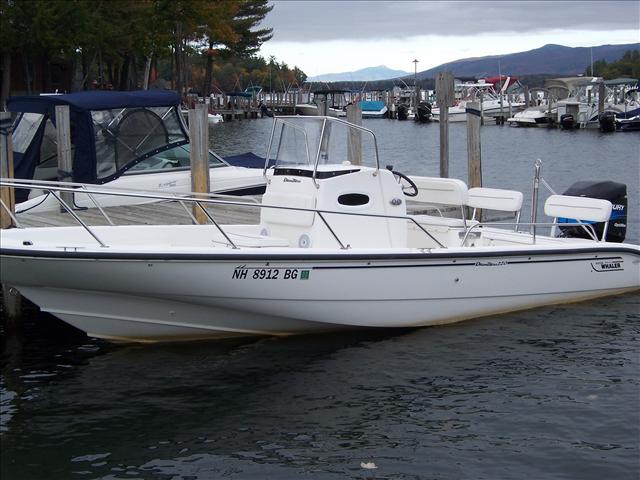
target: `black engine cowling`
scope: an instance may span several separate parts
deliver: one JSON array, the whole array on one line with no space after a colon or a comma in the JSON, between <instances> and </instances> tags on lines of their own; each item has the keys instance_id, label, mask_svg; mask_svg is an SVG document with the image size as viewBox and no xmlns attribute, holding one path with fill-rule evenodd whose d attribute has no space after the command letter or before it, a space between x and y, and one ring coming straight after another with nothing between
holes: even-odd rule
<instances>
[{"instance_id":1,"label":"black engine cowling","mask_svg":"<svg viewBox=\"0 0 640 480\"><path fill-rule=\"evenodd\" d=\"M627 199L627 188L625 184L609 181L579 181L570 186L563 195L578 196L609 200L613 206L606 237L607 241L620 243L624 241L626 234L627 208L628 204ZM579 226L575 226L576 223L575 219L558 218L558 222L560 226L561 235L566 237L583 238L590 238L585 229ZM604 226L604 223L591 223L599 239L601 238ZM565 226L572 223L574 226Z\"/></svg>"},{"instance_id":2,"label":"black engine cowling","mask_svg":"<svg viewBox=\"0 0 640 480\"><path fill-rule=\"evenodd\" d=\"M616 128L616 121L615 123L616 116L614 112L607 111L599 114L598 118L600 131L605 132L615 132Z\"/></svg>"},{"instance_id":3,"label":"black engine cowling","mask_svg":"<svg viewBox=\"0 0 640 480\"><path fill-rule=\"evenodd\" d=\"M571 113L568 113L561 115L560 120L561 125L563 129L573 129L577 127L577 123L573 114Z\"/></svg>"}]
</instances>

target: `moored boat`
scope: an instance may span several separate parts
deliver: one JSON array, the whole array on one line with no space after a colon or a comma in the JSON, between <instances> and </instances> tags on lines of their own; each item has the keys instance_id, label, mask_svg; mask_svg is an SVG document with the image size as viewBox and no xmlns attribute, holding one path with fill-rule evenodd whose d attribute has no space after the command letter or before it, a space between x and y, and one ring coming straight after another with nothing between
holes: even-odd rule
<instances>
[{"instance_id":1,"label":"moored boat","mask_svg":"<svg viewBox=\"0 0 640 480\"><path fill-rule=\"evenodd\" d=\"M85 184L107 184L115 188L128 188L178 193L191 191L191 180L188 130L183 120L180 108L180 99L176 92L163 90L122 92L114 91L90 91L59 95L13 97L8 100L7 109L17 115L13 130L14 165L15 177L21 179L54 180L58 178L57 140L55 107L61 105L69 106L71 125L72 172L67 172L73 182ZM258 170L230 165L215 153L209 152L211 187L213 193L236 194L252 194L264 192L265 180ZM42 211L60 208L56 200L37 189L30 190L20 189L16 194L17 211ZM74 200L76 207L82 208L93 205L90 199L78 192ZM132 198L112 197L106 202L135 202Z\"/></svg>"},{"instance_id":2,"label":"moored boat","mask_svg":"<svg viewBox=\"0 0 640 480\"><path fill-rule=\"evenodd\" d=\"M259 220L256 224L157 225L18 228L2 231L0 281L12 285L43 309L94 336L121 341L154 341L263 334L280 335L359 327L414 327L450 323L481 316L626 292L639 289L640 246L618 242L624 239L623 219L616 219L618 226L608 225L612 210L621 211L617 198L588 198L575 189L573 195L551 195L545 202L544 213L552 219L574 219L569 227L555 222L520 222L523 193L507 189L471 188L457 179L408 176L391 168L380 168L375 137L371 131L332 117L276 117L266 161L275 161L275 166L263 172L268 183L262 204L241 207L259 209ZM515 213L514 223L486 224L466 214L467 207ZM344 147L355 131L367 139L357 158ZM242 206L239 202L183 196L182 202ZM27 188L30 182L3 180L1 185ZM454 206L459 216L444 217L440 212ZM108 194L106 189L89 186L88 192ZM407 201L420 208L415 214L408 208ZM609 237L615 226L616 241ZM543 235L546 226L555 231Z\"/></svg>"}]
</instances>

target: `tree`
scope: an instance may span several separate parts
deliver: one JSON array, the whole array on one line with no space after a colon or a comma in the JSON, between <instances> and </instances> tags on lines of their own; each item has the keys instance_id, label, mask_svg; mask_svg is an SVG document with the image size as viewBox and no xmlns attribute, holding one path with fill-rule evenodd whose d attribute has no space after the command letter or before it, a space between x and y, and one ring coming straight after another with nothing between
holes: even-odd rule
<instances>
[{"instance_id":1,"label":"tree","mask_svg":"<svg viewBox=\"0 0 640 480\"><path fill-rule=\"evenodd\" d=\"M604 60L599 60L593 63L593 76L600 76L606 79L610 79L622 77L640 78L640 50L630 50L625 52L621 59L613 63L609 64ZM591 75L591 68L590 66L585 69L585 75Z\"/></svg>"}]
</instances>

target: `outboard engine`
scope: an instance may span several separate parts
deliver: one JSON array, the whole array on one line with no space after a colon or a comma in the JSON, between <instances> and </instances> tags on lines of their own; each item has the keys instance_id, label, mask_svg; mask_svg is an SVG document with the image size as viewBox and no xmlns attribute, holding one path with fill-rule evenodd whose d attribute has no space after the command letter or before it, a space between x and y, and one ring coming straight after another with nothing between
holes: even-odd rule
<instances>
[{"instance_id":1,"label":"outboard engine","mask_svg":"<svg viewBox=\"0 0 640 480\"><path fill-rule=\"evenodd\" d=\"M574 115L570 113L566 113L566 114L561 115L560 120L561 125L563 129L574 129L578 126L577 125Z\"/></svg>"},{"instance_id":2,"label":"outboard engine","mask_svg":"<svg viewBox=\"0 0 640 480\"><path fill-rule=\"evenodd\" d=\"M610 111L602 112L598 117L599 125L600 132L614 132L616 129L616 123L615 121L616 117L614 112Z\"/></svg>"},{"instance_id":3,"label":"outboard engine","mask_svg":"<svg viewBox=\"0 0 640 480\"><path fill-rule=\"evenodd\" d=\"M418 105L415 117L415 120L421 123L425 123L431 121L431 111L432 107L430 103L421 101Z\"/></svg>"},{"instance_id":4,"label":"outboard engine","mask_svg":"<svg viewBox=\"0 0 640 480\"><path fill-rule=\"evenodd\" d=\"M623 243L626 235L627 207L627 188L625 184L609 181L579 181L570 186L563 194L573 196L586 197L609 200L612 204L612 211L605 240L611 242ZM585 229L579 226L575 226L576 220L574 219L559 218L558 221L560 228L561 236L579 238L590 238ZM585 223L591 223L598 237L601 238L604 226L604 223L600 223L582 222ZM564 226L568 224L573 224L574 226Z\"/></svg>"},{"instance_id":5,"label":"outboard engine","mask_svg":"<svg viewBox=\"0 0 640 480\"><path fill-rule=\"evenodd\" d=\"M273 112L269 110L267 106L261 102L260 102L259 106L262 116L271 117L273 117Z\"/></svg>"},{"instance_id":6,"label":"outboard engine","mask_svg":"<svg viewBox=\"0 0 640 480\"><path fill-rule=\"evenodd\" d=\"M402 103L398 105L397 114L397 119L400 120L407 120L408 116L408 106Z\"/></svg>"}]
</instances>

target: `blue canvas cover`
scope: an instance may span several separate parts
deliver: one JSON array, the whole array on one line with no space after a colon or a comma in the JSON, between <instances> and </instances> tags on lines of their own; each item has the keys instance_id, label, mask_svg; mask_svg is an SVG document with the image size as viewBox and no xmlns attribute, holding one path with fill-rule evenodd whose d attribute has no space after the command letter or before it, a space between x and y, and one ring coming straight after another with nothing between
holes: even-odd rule
<instances>
[{"instance_id":1,"label":"blue canvas cover","mask_svg":"<svg viewBox=\"0 0 640 480\"><path fill-rule=\"evenodd\" d=\"M366 101L364 100L359 102L363 112L377 112L381 110L385 105L383 101Z\"/></svg>"},{"instance_id":2,"label":"blue canvas cover","mask_svg":"<svg viewBox=\"0 0 640 480\"><path fill-rule=\"evenodd\" d=\"M48 121L55 125L55 106L68 105L70 110L71 142L74 150L73 167L73 181L85 183L105 183L116 178L133 165L153 154L188 142L188 136L181 120L179 110L180 98L176 92L165 90L149 90L145 91L87 91L62 95L24 96L13 97L7 100L7 110L19 114L14 125L14 146L16 142L16 134L20 135L21 122L24 117L25 126L29 119L24 114L37 114L45 116L38 123L34 123L23 148L18 148L14 153L14 174L16 178L33 178L35 168L40 161L42 143ZM106 158L113 163L109 169L100 170L99 162ZM140 144L140 135L145 136L144 151L138 152L135 147ZM145 134L143 129L153 124L154 134ZM169 132L164 123L171 121ZM162 118L158 115L158 111L165 112ZM136 137L132 137L131 130L136 131ZM25 200L18 195L17 201ZM176 110L169 115L169 110Z\"/></svg>"}]
</instances>

